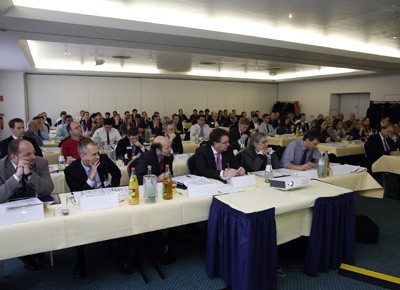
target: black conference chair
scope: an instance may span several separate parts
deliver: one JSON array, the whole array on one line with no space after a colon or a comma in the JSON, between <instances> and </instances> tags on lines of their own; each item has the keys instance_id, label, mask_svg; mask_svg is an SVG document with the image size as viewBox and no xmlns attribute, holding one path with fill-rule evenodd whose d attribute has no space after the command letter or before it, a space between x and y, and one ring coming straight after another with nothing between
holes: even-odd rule
<instances>
[{"instance_id":1,"label":"black conference chair","mask_svg":"<svg viewBox=\"0 0 400 290\"><path fill-rule=\"evenodd\" d=\"M190 174L195 174L197 173L196 166L195 154L191 155L187 160L186 166L187 168L187 173Z\"/></svg>"}]
</instances>

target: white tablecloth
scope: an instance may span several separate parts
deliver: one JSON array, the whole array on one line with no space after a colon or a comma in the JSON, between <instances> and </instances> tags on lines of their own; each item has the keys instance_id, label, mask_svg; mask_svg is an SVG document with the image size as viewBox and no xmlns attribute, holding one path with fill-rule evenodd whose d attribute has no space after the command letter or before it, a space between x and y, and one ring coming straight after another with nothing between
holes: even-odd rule
<instances>
[{"instance_id":1,"label":"white tablecloth","mask_svg":"<svg viewBox=\"0 0 400 290\"><path fill-rule=\"evenodd\" d=\"M53 250L141 233L207 220L212 197L208 196L195 198L189 198L186 191L177 189L180 194L175 194L173 200L163 200L160 196L155 204L149 204L143 203L143 196L141 196L141 203L137 205L129 205L126 199L117 208L87 212L80 212L78 205L69 202L67 207L64 198L70 194L62 195L63 204L46 207L45 218L41 220L0 227L0 260L35 253ZM276 207L276 220L278 236L278 243L283 243L300 236L309 234L312 216L312 207L316 198L323 196L333 196L345 193L349 190L317 181L312 181L310 187L286 192L271 188L261 178L257 178L257 185L246 188L244 192L218 197L225 202L246 212L268 207ZM59 210L62 206L70 208L70 216L62 216Z\"/></svg>"}]
</instances>

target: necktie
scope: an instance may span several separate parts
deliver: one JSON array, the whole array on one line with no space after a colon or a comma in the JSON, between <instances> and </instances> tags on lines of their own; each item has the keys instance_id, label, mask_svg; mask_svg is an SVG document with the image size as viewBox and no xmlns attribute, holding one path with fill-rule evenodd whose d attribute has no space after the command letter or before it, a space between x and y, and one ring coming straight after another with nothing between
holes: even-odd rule
<instances>
[{"instance_id":1,"label":"necktie","mask_svg":"<svg viewBox=\"0 0 400 290\"><path fill-rule=\"evenodd\" d=\"M223 169L222 166L222 162L221 153L217 153L216 156L217 156L216 161L216 168L217 170L221 170Z\"/></svg>"},{"instance_id":2,"label":"necktie","mask_svg":"<svg viewBox=\"0 0 400 290\"><path fill-rule=\"evenodd\" d=\"M109 132L105 132L107 133L107 145L110 145L110 139Z\"/></svg>"},{"instance_id":3,"label":"necktie","mask_svg":"<svg viewBox=\"0 0 400 290\"><path fill-rule=\"evenodd\" d=\"M159 164L160 168L160 172L163 173L164 173L164 164L163 160L160 160Z\"/></svg>"},{"instance_id":4,"label":"necktie","mask_svg":"<svg viewBox=\"0 0 400 290\"><path fill-rule=\"evenodd\" d=\"M307 157L308 149L305 149L303 153L302 158L300 164L301 165L305 164L307 159Z\"/></svg>"},{"instance_id":5,"label":"necktie","mask_svg":"<svg viewBox=\"0 0 400 290\"><path fill-rule=\"evenodd\" d=\"M384 140L383 144L384 142L385 151L390 151L390 147L388 145L386 138L382 139Z\"/></svg>"},{"instance_id":6,"label":"necktie","mask_svg":"<svg viewBox=\"0 0 400 290\"><path fill-rule=\"evenodd\" d=\"M203 127L200 127L200 132L199 137L203 137L204 136Z\"/></svg>"}]
</instances>

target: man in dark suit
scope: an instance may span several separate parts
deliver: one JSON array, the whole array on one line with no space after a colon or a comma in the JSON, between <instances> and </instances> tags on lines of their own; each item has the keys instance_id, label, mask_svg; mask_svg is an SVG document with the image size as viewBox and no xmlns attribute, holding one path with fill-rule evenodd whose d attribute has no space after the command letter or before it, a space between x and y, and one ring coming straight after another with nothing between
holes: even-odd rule
<instances>
[{"instance_id":1,"label":"man in dark suit","mask_svg":"<svg viewBox=\"0 0 400 290\"><path fill-rule=\"evenodd\" d=\"M8 200L23 198L49 195L53 191L54 187L52 180L49 173L48 164L47 160L34 156L34 148L31 143L23 139L14 139L9 145L9 155L0 160L0 203L4 203ZM19 258L23 261L25 268L33 270L38 269L39 265L37 261L42 259L43 254L27 255Z\"/></svg>"},{"instance_id":2,"label":"man in dark suit","mask_svg":"<svg viewBox=\"0 0 400 290\"><path fill-rule=\"evenodd\" d=\"M104 154L100 154L97 146L95 142L89 139L81 141L78 145L78 151L80 158L72 162L64 171L67 184L72 192L77 191L88 190L96 188L115 187L119 186L121 177L121 173L119 169L109 157ZM75 278L79 278L85 276L86 272L86 266L84 246L76 246L77 257L77 261L74 273ZM111 181L108 180L109 173L112 176Z\"/></svg>"},{"instance_id":3,"label":"man in dark suit","mask_svg":"<svg viewBox=\"0 0 400 290\"><path fill-rule=\"evenodd\" d=\"M195 174L210 178L219 179L227 177L241 176L245 174L245 170L241 167L239 165L232 151L229 147L229 137L227 132L223 129L217 128L211 132L208 144L201 146L196 150L195 157L196 166L197 170Z\"/></svg>"},{"instance_id":4,"label":"man in dark suit","mask_svg":"<svg viewBox=\"0 0 400 290\"><path fill-rule=\"evenodd\" d=\"M119 158L123 158L126 154L129 160L133 157L145 152L146 150L143 144L144 142L140 136L139 138L139 132L137 128L132 126L128 129L127 134L125 137L120 140L119 141L116 148L116 157Z\"/></svg>"},{"instance_id":5,"label":"man in dark suit","mask_svg":"<svg viewBox=\"0 0 400 290\"><path fill-rule=\"evenodd\" d=\"M172 170L173 156L171 153L171 143L168 138L162 136L158 136L154 139L154 143L151 145L151 149L140 156L135 163L136 165L136 174L140 185L143 184L143 176L147 174L148 170L147 166L151 164L152 170L152 174L157 175L157 181L160 182L164 179L164 175L166 166L168 164L170 168L171 174L173 174Z\"/></svg>"},{"instance_id":6,"label":"man in dark suit","mask_svg":"<svg viewBox=\"0 0 400 290\"><path fill-rule=\"evenodd\" d=\"M242 117L239 121L238 125L232 125L230 128L229 132L230 148L233 150L240 150L242 143L246 148L250 134L248 130L250 123L248 119Z\"/></svg>"},{"instance_id":7,"label":"man in dark suit","mask_svg":"<svg viewBox=\"0 0 400 290\"><path fill-rule=\"evenodd\" d=\"M183 152L183 148L182 141L180 135L175 133L175 125L173 121L167 121L163 123L163 130L162 134L159 134L159 136L164 136L170 140L173 153L174 154L182 154Z\"/></svg>"},{"instance_id":8,"label":"man in dark suit","mask_svg":"<svg viewBox=\"0 0 400 290\"><path fill-rule=\"evenodd\" d=\"M49 125L48 129L49 127L49 132L50 130L51 125L52 127L52 119L48 117L47 113L46 112L42 112L41 116L42 115L43 116L45 124L48 124Z\"/></svg>"},{"instance_id":9,"label":"man in dark suit","mask_svg":"<svg viewBox=\"0 0 400 290\"><path fill-rule=\"evenodd\" d=\"M306 117L304 113L302 113L298 116L300 116L300 120L295 126L294 132L295 134L298 127L300 129L298 130L302 132L302 134L303 134L310 130L309 125L306 121Z\"/></svg>"},{"instance_id":10,"label":"man in dark suit","mask_svg":"<svg viewBox=\"0 0 400 290\"><path fill-rule=\"evenodd\" d=\"M8 122L8 124L12 134L10 137L5 139L0 142L0 159L5 157L8 153L8 147L11 141L15 139L24 139L30 142L33 146L35 155L38 156L42 157L43 156L42 151L35 140L35 139L31 138L28 136L24 136L24 122L22 119L18 118L14 118Z\"/></svg>"},{"instance_id":11,"label":"man in dark suit","mask_svg":"<svg viewBox=\"0 0 400 290\"><path fill-rule=\"evenodd\" d=\"M378 160L381 156L386 155L398 155L399 152L396 149L395 142L390 138L393 134L394 129L392 123L387 123L389 124L382 125L379 133L374 135L370 136L368 140L365 144L366 161L368 170L374 178L379 179L381 176L381 174L372 174L371 168L373 163Z\"/></svg>"}]
</instances>

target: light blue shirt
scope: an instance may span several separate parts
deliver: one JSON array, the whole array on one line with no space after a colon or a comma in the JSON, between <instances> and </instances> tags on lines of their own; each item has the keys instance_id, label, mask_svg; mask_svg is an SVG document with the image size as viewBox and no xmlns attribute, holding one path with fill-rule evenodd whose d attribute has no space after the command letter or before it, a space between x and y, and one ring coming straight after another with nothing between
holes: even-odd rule
<instances>
[{"instance_id":1,"label":"light blue shirt","mask_svg":"<svg viewBox=\"0 0 400 290\"><path fill-rule=\"evenodd\" d=\"M291 164L298 165L300 165L303 156L304 150L306 150L303 139L298 139L289 143L284 152L281 159L281 167L286 168ZM316 146L314 149L308 151L305 163L310 162L316 162L320 158L321 154L317 148Z\"/></svg>"},{"instance_id":2,"label":"light blue shirt","mask_svg":"<svg viewBox=\"0 0 400 290\"><path fill-rule=\"evenodd\" d=\"M67 124L61 124L57 127L56 136L57 137L55 137L57 141L61 141L61 140L66 138L69 137L69 134L67 130Z\"/></svg>"}]
</instances>

